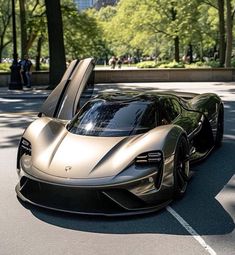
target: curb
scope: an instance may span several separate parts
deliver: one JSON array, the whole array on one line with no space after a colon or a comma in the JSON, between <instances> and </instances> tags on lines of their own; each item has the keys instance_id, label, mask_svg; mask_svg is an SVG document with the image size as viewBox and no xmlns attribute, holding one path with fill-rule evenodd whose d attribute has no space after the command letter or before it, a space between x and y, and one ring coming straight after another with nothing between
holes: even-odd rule
<instances>
[{"instance_id":1,"label":"curb","mask_svg":"<svg viewBox=\"0 0 235 255\"><path fill-rule=\"evenodd\" d=\"M7 99L45 99L49 96L47 95L1 95L0 93L0 98Z\"/></svg>"}]
</instances>

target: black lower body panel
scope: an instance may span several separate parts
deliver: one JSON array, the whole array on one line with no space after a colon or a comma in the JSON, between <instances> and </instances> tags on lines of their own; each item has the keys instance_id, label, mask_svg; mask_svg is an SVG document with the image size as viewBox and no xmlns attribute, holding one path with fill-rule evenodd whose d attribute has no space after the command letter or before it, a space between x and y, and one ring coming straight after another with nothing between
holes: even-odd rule
<instances>
[{"instance_id":1,"label":"black lower body panel","mask_svg":"<svg viewBox=\"0 0 235 255\"><path fill-rule=\"evenodd\" d=\"M136 214L151 212L165 207L170 201L165 202L157 205L148 204L127 190L122 188L91 189L63 186L32 180L26 177L22 177L16 188L17 195L22 200L38 206L50 209L67 212L90 215L99 215L112 216Z\"/></svg>"}]
</instances>

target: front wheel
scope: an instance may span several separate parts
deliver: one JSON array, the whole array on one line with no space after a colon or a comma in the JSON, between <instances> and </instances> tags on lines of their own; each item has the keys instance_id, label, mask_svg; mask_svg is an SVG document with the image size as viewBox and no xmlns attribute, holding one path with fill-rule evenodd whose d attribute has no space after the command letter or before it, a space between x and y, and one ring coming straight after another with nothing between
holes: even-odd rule
<instances>
[{"instance_id":1,"label":"front wheel","mask_svg":"<svg viewBox=\"0 0 235 255\"><path fill-rule=\"evenodd\" d=\"M175 153L174 166L174 198L181 198L184 194L186 191L189 175L189 146L187 141L185 137L181 136L179 139L176 149Z\"/></svg>"}]
</instances>

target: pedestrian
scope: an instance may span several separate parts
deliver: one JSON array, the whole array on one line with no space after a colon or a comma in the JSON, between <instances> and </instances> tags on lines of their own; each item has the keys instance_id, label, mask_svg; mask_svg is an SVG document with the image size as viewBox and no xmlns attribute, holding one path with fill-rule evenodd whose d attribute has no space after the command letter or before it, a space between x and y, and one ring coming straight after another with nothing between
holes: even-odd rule
<instances>
[{"instance_id":1,"label":"pedestrian","mask_svg":"<svg viewBox=\"0 0 235 255\"><path fill-rule=\"evenodd\" d=\"M117 60L117 64L119 69L120 69L122 65L122 60L120 56Z\"/></svg>"},{"instance_id":2,"label":"pedestrian","mask_svg":"<svg viewBox=\"0 0 235 255\"><path fill-rule=\"evenodd\" d=\"M128 61L128 66L131 66L131 62L132 62L131 56L128 56L127 63Z\"/></svg>"},{"instance_id":3,"label":"pedestrian","mask_svg":"<svg viewBox=\"0 0 235 255\"><path fill-rule=\"evenodd\" d=\"M115 56L112 56L109 61L109 65L111 66L111 69L115 69L116 64L116 60Z\"/></svg>"},{"instance_id":4,"label":"pedestrian","mask_svg":"<svg viewBox=\"0 0 235 255\"><path fill-rule=\"evenodd\" d=\"M30 82L31 74L32 63L29 58L28 55L25 55L23 59L19 62L21 70L20 68L20 70L23 83L27 88L30 88L31 86Z\"/></svg>"}]
</instances>

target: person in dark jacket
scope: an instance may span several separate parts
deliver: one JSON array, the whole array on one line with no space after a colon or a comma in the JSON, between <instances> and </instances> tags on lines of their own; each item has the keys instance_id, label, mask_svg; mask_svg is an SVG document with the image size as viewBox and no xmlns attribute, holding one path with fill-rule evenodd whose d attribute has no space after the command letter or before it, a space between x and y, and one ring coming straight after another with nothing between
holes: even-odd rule
<instances>
[{"instance_id":1,"label":"person in dark jacket","mask_svg":"<svg viewBox=\"0 0 235 255\"><path fill-rule=\"evenodd\" d=\"M25 55L23 59L19 62L21 68L20 71L21 69L21 74L22 80L24 84L27 88L30 88L31 86L30 82L31 74L32 63L29 59L28 55Z\"/></svg>"}]
</instances>

